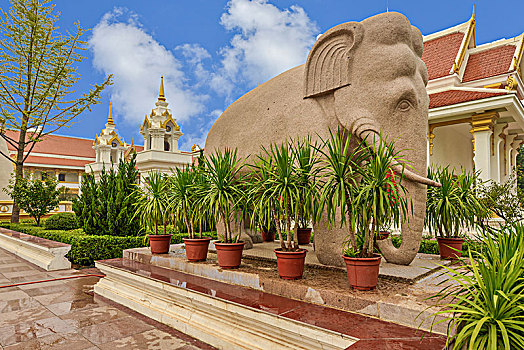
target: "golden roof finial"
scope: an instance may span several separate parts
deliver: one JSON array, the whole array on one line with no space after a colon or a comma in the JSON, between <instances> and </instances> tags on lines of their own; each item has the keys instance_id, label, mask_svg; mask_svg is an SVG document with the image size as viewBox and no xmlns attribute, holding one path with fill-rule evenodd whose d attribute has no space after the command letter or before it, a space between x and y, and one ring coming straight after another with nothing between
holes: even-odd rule
<instances>
[{"instance_id":1,"label":"golden roof finial","mask_svg":"<svg viewBox=\"0 0 524 350\"><path fill-rule=\"evenodd\" d=\"M110 101L110 103L108 117L107 124L114 125L115 125L113 120L112 113L112 106Z\"/></svg>"},{"instance_id":2,"label":"golden roof finial","mask_svg":"<svg viewBox=\"0 0 524 350\"><path fill-rule=\"evenodd\" d=\"M475 4L473 4L472 17L471 17L474 21L475 17Z\"/></svg>"},{"instance_id":3,"label":"golden roof finial","mask_svg":"<svg viewBox=\"0 0 524 350\"><path fill-rule=\"evenodd\" d=\"M164 91L163 76L161 76L161 79L160 90L158 99L159 101L163 101L167 100L165 98Z\"/></svg>"}]
</instances>

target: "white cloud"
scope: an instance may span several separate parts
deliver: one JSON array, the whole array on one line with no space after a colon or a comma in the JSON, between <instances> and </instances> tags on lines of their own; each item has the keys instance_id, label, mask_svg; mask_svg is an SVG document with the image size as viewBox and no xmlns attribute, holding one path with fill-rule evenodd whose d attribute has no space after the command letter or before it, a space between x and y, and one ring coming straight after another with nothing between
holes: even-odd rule
<instances>
[{"instance_id":1,"label":"white cloud","mask_svg":"<svg viewBox=\"0 0 524 350\"><path fill-rule=\"evenodd\" d=\"M246 82L251 86L262 83L284 71L305 62L309 50L319 30L314 21L312 21L301 7L295 5L282 10L264 0L232 0L228 3L226 11L221 17L221 23L227 30L239 32L232 38L229 46L222 48L221 53L222 57L221 68L212 75L211 85L214 90L226 94L230 94L236 82L242 81Z\"/></svg>"},{"instance_id":2,"label":"white cloud","mask_svg":"<svg viewBox=\"0 0 524 350\"><path fill-rule=\"evenodd\" d=\"M176 50L180 52L184 58L186 63L190 64L192 70L197 80L197 86L207 83L209 79L209 73L204 67L204 61L210 59L211 56L206 49L202 47L198 44L189 44L185 43L187 44L180 45L176 47Z\"/></svg>"},{"instance_id":3,"label":"white cloud","mask_svg":"<svg viewBox=\"0 0 524 350\"><path fill-rule=\"evenodd\" d=\"M160 76L164 76L165 93L174 115L179 121L184 121L204 111L204 102L208 96L193 93L186 85L186 78L181 68L181 64L174 56L172 52L158 42L142 28L136 15L121 8L115 8L112 12L106 13L94 29L89 44L94 56L93 63L95 67L106 74L114 74L115 83L111 89L111 98L115 112L129 122L137 123L142 121L145 114L149 114L158 95ZM206 57L202 52L200 57Z\"/></svg>"}]
</instances>

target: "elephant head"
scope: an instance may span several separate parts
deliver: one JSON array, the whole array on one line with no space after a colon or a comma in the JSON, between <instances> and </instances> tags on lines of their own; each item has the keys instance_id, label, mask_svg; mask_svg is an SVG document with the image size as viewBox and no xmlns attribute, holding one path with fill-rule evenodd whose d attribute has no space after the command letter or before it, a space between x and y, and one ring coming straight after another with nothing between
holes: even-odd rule
<instances>
[{"instance_id":1,"label":"elephant head","mask_svg":"<svg viewBox=\"0 0 524 350\"><path fill-rule=\"evenodd\" d=\"M372 17L361 22L350 22L339 25L329 30L316 41L308 57L305 67L304 98L322 100L329 95L334 107L333 111L340 127L363 139L371 134L381 132L385 135L396 138L396 149L400 150L413 168L404 172L405 184L413 201L413 210L409 218L409 223L402 223L402 245L398 249L393 246L390 240L379 243L384 256L388 262L400 264L409 264L417 254L420 243L424 220L427 185L436 186L440 185L426 178L427 158L426 145L429 98L426 91L428 76L426 66L422 60L423 42L421 32L409 23L406 17L397 13L386 13ZM393 169L398 172L402 169Z\"/></svg>"}]
</instances>

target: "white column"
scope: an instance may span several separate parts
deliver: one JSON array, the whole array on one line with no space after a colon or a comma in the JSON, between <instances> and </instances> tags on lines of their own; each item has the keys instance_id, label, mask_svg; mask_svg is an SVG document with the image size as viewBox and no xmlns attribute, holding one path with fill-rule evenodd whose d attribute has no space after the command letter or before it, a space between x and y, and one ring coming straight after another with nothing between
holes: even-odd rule
<instances>
[{"instance_id":1,"label":"white column","mask_svg":"<svg viewBox=\"0 0 524 350\"><path fill-rule=\"evenodd\" d=\"M494 125L491 141L491 179L497 182L500 182L500 171L501 173L500 164L500 155L499 151L500 143L504 141L500 136L504 131L508 125L507 123L503 123Z\"/></svg>"},{"instance_id":2,"label":"white column","mask_svg":"<svg viewBox=\"0 0 524 350\"><path fill-rule=\"evenodd\" d=\"M482 114L473 115L471 123L472 125L471 133L473 137L474 155L473 162L474 160L475 170L480 172L480 178L485 181L491 180L491 138L493 131L493 127L495 122L499 116L497 112L490 111Z\"/></svg>"},{"instance_id":3,"label":"white column","mask_svg":"<svg viewBox=\"0 0 524 350\"><path fill-rule=\"evenodd\" d=\"M474 143L475 147L474 152L474 159L475 169L480 172L481 179L485 181L490 179L491 161L491 153L490 149L491 145L491 138L492 130L486 131L480 131L474 132Z\"/></svg>"},{"instance_id":4,"label":"white column","mask_svg":"<svg viewBox=\"0 0 524 350\"><path fill-rule=\"evenodd\" d=\"M151 148L152 150L163 151L164 149L164 137L165 131L162 129L151 129L149 130L151 137Z\"/></svg>"}]
</instances>

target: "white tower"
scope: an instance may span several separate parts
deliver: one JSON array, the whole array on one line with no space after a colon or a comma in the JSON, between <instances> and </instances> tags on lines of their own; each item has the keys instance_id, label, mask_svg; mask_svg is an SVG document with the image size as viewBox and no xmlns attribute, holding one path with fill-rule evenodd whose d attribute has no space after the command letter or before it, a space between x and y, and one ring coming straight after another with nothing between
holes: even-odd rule
<instances>
[{"instance_id":1,"label":"white tower","mask_svg":"<svg viewBox=\"0 0 524 350\"><path fill-rule=\"evenodd\" d=\"M161 77L160 90L158 99L155 103L155 107L151 112L149 116L146 115L144 121L141 126L140 131L144 138L144 151L137 153L137 164L141 177L147 176L150 171L158 171L168 173L173 168L191 164L192 160L192 154L188 152L183 152L178 149L178 140L183 134L180 127L174 119L166 101L164 90L163 77Z\"/></svg>"},{"instance_id":2,"label":"white tower","mask_svg":"<svg viewBox=\"0 0 524 350\"><path fill-rule=\"evenodd\" d=\"M105 127L101 132L100 135L96 137L93 143L93 148L96 154L96 163L86 164L85 169L86 173L93 173L96 179L98 179L102 169L108 170L114 167L117 167L120 160L124 155L127 146L124 141L119 135L112 117L112 107L110 102L107 124L106 122Z\"/></svg>"}]
</instances>

